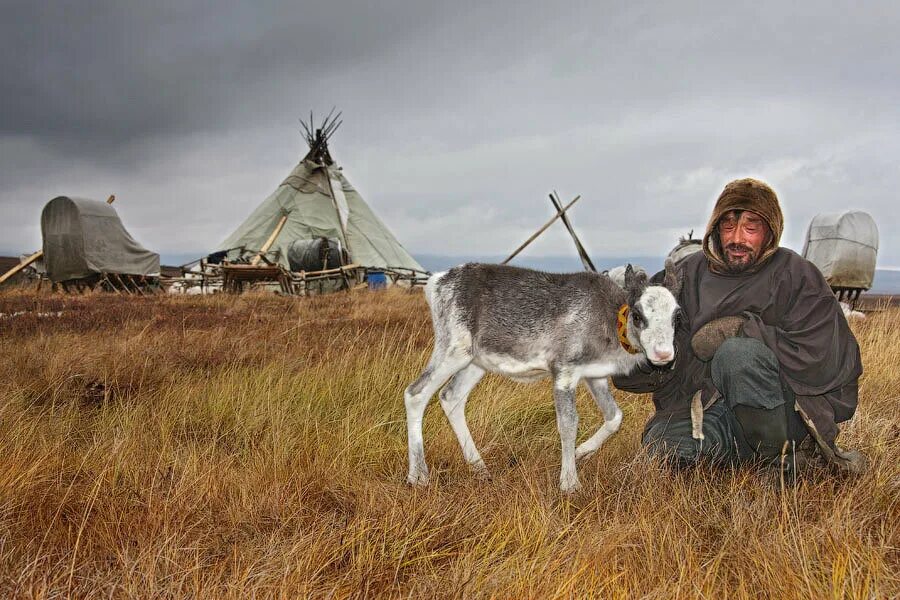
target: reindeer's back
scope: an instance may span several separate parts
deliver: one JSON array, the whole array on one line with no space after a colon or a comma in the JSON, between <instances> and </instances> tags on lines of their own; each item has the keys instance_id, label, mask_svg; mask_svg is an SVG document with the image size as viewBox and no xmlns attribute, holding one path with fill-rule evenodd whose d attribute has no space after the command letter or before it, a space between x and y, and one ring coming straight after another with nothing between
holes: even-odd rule
<instances>
[{"instance_id":1,"label":"reindeer's back","mask_svg":"<svg viewBox=\"0 0 900 600\"><path fill-rule=\"evenodd\" d=\"M604 275L586 272L566 274L544 272L505 265L467 263L434 277L434 294L443 297L452 297L454 305L461 318L473 333L484 327L496 328L525 335L535 334L547 327L576 313L601 316L618 307L625 299L625 292Z\"/></svg>"}]
</instances>

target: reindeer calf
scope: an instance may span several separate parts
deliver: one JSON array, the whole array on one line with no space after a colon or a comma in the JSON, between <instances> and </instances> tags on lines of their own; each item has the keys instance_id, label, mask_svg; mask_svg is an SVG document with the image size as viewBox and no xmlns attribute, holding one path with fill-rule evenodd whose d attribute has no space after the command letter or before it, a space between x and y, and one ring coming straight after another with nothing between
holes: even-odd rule
<instances>
[{"instance_id":1,"label":"reindeer calf","mask_svg":"<svg viewBox=\"0 0 900 600\"><path fill-rule=\"evenodd\" d=\"M465 460L478 474L487 475L487 469L473 441L465 417L465 405L470 392L488 370L521 381L533 381L550 375L562 448L560 490L570 493L580 487L574 462L595 452L620 427L622 414L609 389L607 377L629 373L642 360L659 366L673 361L675 321L681 313L676 300L682 281L668 261L664 286L647 285L647 276L626 268L625 291L604 275L594 273L554 274L501 265L467 264L431 276L425 289L432 316L434 331L434 350L426 369L405 391L408 435L409 470L407 481L413 485L427 484L429 475L424 453L421 422L430 397L448 380L440 395L440 403L459 441ZM599 430L576 448L578 416L575 405L575 390L583 378L605 419Z\"/></svg>"}]
</instances>

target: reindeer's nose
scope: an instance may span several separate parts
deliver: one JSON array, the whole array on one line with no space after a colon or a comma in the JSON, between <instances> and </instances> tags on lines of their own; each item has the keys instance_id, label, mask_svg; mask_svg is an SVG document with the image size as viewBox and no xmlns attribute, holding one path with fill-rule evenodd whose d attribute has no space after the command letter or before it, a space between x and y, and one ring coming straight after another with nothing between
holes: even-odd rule
<instances>
[{"instance_id":1,"label":"reindeer's nose","mask_svg":"<svg viewBox=\"0 0 900 600\"><path fill-rule=\"evenodd\" d=\"M673 356L673 351L668 349L655 348L654 353L659 362L667 362L671 360Z\"/></svg>"}]
</instances>

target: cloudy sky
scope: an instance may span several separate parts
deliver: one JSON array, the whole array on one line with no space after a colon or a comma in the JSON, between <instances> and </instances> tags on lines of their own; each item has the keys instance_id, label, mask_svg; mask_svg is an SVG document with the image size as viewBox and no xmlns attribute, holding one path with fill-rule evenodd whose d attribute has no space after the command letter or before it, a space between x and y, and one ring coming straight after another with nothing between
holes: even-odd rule
<instances>
[{"instance_id":1,"label":"cloudy sky","mask_svg":"<svg viewBox=\"0 0 900 600\"><path fill-rule=\"evenodd\" d=\"M158 1L4 2L0 33L0 252L26 252L40 247L39 214L44 202L59 194L104 198L112 192L128 229L145 245L166 255L209 252L267 196L306 152L297 118L337 106L345 116L331 149L352 182L413 254L496 255L508 252L553 214L545 194L556 188L565 199L582 194L571 218L594 257L663 255L682 232L701 228L722 185L736 177L755 176L770 182L779 194L788 220L784 244L799 250L808 220L816 213L860 207L874 215L881 230L880 266L900 265L898 182L900 173L900 5L895 2L752 2L738 9L719 2L677 3L418 2ZM571 242L557 225L530 250L535 255L572 254Z\"/></svg>"}]
</instances>

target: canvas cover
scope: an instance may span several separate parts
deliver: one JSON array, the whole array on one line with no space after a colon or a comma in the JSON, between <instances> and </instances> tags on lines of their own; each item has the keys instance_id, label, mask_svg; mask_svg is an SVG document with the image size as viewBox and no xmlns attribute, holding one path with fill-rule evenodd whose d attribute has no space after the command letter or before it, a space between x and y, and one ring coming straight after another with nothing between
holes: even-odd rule
<instances>
[{"instance_id":1,"label":"canvas cover","mask_svg":"<svg viewBox=\"0 0 900 600\"><path fill-rule=\"evenodd\" d=\"M228 258L235 261L242 253L234 248L244 248L245 257L261 248L275 229L283 215L287 215L287 221L267 253L267 258L289 269L288 249L295 240L308 240L321 237L336 238L349 253L351 262L367 267L397 267L424 271L421 265L411 256L370 208L336 165L326 166L303 159L273 193L261 203L239 227L218 246L217 250L229 250Z\"/></svg>"},{"instance_id":2,"label":"canvas cover","mask_svg":"<svg viewBox=\"0 0 900 600\"><path fill-rule=\"evenodd\" d=\"M702 240L698 239L688 239L682 238L676 246L671 250L667 256L667 259L671 259L676 265L691 255L702 250Z\"/></svg>"},{"instance_id":3,"label":"canvas cover","mask_svg":"<svg viewBox=\"0 0 900 600\"><path fill-rule=\"evenodd\" d=\"M860 211L848 211L840 213L828 213L815 216L809 226L802 254L820 269L831 287L870 289L873 281L879 242L877 227L873 218L867 213Z\"/></svg>"},{"instance_id":4,"label":"canvas cover","mask_svg":"<svg viewBox=\"0 0 900 600\"><path fill-rule=\"evenodd\" d=\"M48 276L54 282L82 279L96 274L107 273L130 275L158 276L160 272L159 255L144 248L126 230L113 206L102 201L60 196L47 203L41 214L44 259Z\"/></svg>"}]
</instances>

